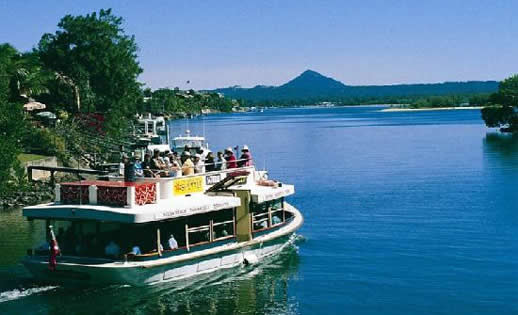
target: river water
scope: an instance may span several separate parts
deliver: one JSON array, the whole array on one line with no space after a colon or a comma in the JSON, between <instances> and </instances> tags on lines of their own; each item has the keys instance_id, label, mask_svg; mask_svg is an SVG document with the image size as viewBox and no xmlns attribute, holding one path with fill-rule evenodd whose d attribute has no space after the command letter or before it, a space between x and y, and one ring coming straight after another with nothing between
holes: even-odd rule
<instances>
[{"instance_id":1,"label":"river water","mask_svg":"<svg viewBox=\"0 0 518 315\"><path fill-rule=\"evenodd\" d=\"M502 135L484 126L478 110L399 112L381 112L375 107L272 109L262 113L220 114L189 121L175 121L172 125L175 135L189 128L195 133L206 135L213 151L236 145L249 144L257 166L268 169L272 178L295 184L297 194L289 199L306 217L295 246L261 265L210 274L180 283L139 288L127 287L83 288L57 287L33 282L18 261L35 241L33 237L39 227L23 220L19 208L0 214L0 314L90 314L94 313L135 314L145 313L216 314L507 314L518 314L518 137Z\"/></svg>"}]
</instances>

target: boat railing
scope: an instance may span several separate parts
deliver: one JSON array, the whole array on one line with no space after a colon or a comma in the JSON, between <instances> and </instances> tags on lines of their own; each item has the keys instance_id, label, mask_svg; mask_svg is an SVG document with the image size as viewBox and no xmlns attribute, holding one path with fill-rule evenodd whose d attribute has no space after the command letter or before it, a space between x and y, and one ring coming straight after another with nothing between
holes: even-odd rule
<instances>
[{"instance_id":1,"label":"boat railing","mask_svg":"<svg viewBox=\"0 0 518 315\"><path fill-rule=\"evenodd\" d=\"M55 203L81 205L81 204L102 205L120 207L128 207L139 206L147 204L157 203L160 198L160 183L146 182L127 182L105 181L81 181L77 182L72 182L57 184L55 187Z\"/></svg>"},{"instance_id":2,"label":"boat railing","mask_svg":"<svg viewBox=\"0 0 518 315\"><path fill-rule=\"evenodd\" d=\"M167 168L162 169L142 168L144 175L138 178L153 178L158 176L163 177L178 177L187 176L195 174L200 175L207 173L238 169L241 168L252 166L253 160L254 159L238 159L234 161L237 165L243 163L243 166L238 167L221 169L212 171L196 173L196 170L202 166L205 170L209 166L218 166L224 163L228 164L228 162L201 163L201 165L185 166L171 166ZM183 170L187 168L190 169L194 172L193 174L183 175ZM248 162L252 162L248 165L246 165ZM150 173L153 176L149 176ZM180 174L182 175L175 175Z\"/></svg>"},{"instance_id":3,"label":"boat railing","mask_svg":"<svg viewBox=\"0 0 518 315\"><path fill-rule=\"evenodd\" d=\"M149 204L157 203L162 199L169 199L174 197L199 193L203 193L210 189L211 187L227 177L238 172L242 172L248 176L254 176L255 167L251 166L227 169L223 170L202 173L198 173L176 177L160 177L156 178L148 177L140 177L134 182L124 182L122 176L115 179L117 180L104 181L103 180L68 182L55 185L55 202L59 204L89 205L100 205L116 207L130 207L141 206Z\"/></svg>"}]
</instances>

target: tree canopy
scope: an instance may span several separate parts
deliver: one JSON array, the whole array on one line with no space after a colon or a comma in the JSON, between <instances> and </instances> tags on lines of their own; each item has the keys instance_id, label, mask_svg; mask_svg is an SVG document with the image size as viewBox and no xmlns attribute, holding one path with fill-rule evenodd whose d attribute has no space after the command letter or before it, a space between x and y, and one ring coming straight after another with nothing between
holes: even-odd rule
<instances>
[{"instance_id":1,"label":"tree canopy","mask_svg":"<svg viewBox=\"0 0 518 315\"><path fill-rule=\"evenodd\" d=\"M59 30L53 34L47 33L43 35L38 45L37 52L45 65L54 72L57 83L54 87L54 95L59 98L64 93L70 95L55 101L73 100L72 104L66 104L69 110L106 112L113 110L126 114L136 110L135 106L141 96L141 88L136 78L143 71L137 60L137 47L134 36L127 36L122 28L122 18L114 16L110 9L81 16L66 15L58 24Z\"/></svg>"},{"instance_id":2,"label":"tree canopy","mask_svg":"<svg viewBox=\"0 0 518 315\"><path fill-rule=\"evenodd\" d=\"M516 74L502 81L499 85L499 90L490 96L489 101L489 106L482 109L482 117L488 127L501 127L501 131L514 132L518 132L518 74Z\"/></svg>"}]
</instances>

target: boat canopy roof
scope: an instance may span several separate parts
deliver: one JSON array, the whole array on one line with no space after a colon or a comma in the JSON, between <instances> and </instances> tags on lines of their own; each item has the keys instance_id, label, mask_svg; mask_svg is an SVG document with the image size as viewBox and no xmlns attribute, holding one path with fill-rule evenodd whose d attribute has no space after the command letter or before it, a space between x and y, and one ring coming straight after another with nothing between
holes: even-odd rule
<instances>
[{"instance_id":1,"label":"boat canopy roof","mask_svg":"<svg viewBox=\"0 0 518 315\"><path fill-rule=\"evenodd\" d=\"M261 203L273 200L291 195L295 193L294 185L283 184L279 187L263 186L254 184L252 185L246 185L232 186L230 190L246 190L250 191L252 201L256 203Z\"/></svg>"},{"instance_id":2,"label":"boat canopy roof","mask_svg":"<svg viewBox=\"0 0 518 315\"><path fill-rule=\"evenodd\" d=\"M199 194L195 195L176 197L172 200L161 200L156 204L148 204L141 206L132 208L103 206L86 204L87 205L72 205L52 203L27 207L23 208L23 215L28 218L37 219L88 220L103 221L125 223L143 223L152 222L188 216L241 206L240 205L240 199L232 196L212 196L204 194Z\"/></svg>"},{"instance_id":3,"label":"boat canopy roof","mask_svg":"<svg viewBox=\"0 0 518 315\"><path fill-rule=\"evenodd\" d=\"M155 144L153 145L148 145L147 148L148 150L153 151L156 149L157 149L161 152L164 152L171 151L171 149L169 145L167 144Z\"/></svg>"}]
</instances>

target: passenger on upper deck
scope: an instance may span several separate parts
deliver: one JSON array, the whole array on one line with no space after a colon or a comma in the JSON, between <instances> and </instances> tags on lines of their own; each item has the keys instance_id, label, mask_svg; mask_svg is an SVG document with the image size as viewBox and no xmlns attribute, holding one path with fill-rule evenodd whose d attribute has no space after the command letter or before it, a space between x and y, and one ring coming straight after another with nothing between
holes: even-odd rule
<instances>
[{"instance_id":1,"label":"passenger on upper deck","mask_svg":"<svg viewBox=\"0 0 518 315\"><path fill-rule=\"evenodd\" d=\"M190 154L189 151L184 151L182 154L182 174L185 175L190 175L194 174L194 165L190 158Z\"/></svg>"},{"instance_id":2,"label":"passenger on upper deck","mask_svg":"<svg viewBox=\"0 0 518 315\"><path fill-rule=\"evenodd\" d=\"M170 161L168 166L169 172L169 176L172 177L181 176L181 169L180 165L176 159L175 160L174 156L172 152L170 152L168 158L169 162Z\"/></svg>"},{"instance_id":3,"label":"passenger on upper deck","mask_svg":"<svg viewBox=\"0 0 518 315\"><path fill-rule=\"evenodd\" d=\"M237 168L236 158L235 157L233 151L231 147L228 147L225 151L226 158L225 156L226 161L226 165L228 169L233 168Z\"/></svg>"},{"instance_id":4,"label":"passenger on upper deck","mask_svg":"<svg viewBox=\"0 0 518 315\"><path fill-rule=\"evenodd\" d=\"M206 172L211 172L216 170L216 167L213 153L211 152L209 152L206 159L205 160L205 166Z\"/></svg>"},{"instance_id":5,"label":"passenger on upper deck","mask_svg":"<svg viewBox=\"0 0 518 315\"><path fill-rule=\"evenodd\" d=\"M202 161L201 156L200 154L196 154L194 160L194 172L197 173L205 173L205 168L204 161Z\"/></svg>"},{"instance_id":6,"label":"passenger on upper deck","mask_svg":"<svg viewBox=\"0 0 518 315\"><path fill-rule=\"evenodd\" d=\"M253 164L251 153L250 154L249 149L247 145L244 145L242 150L242 154L240 158L239 157L238 166L241 167L248 166L252 166Z\"/></svg>"},{"instance_id":7,"label":"passenger on upper deck","mask_svg":"<svg viewBox=\"0 0 518 315\"><path fill-rule=\"evenodd\" d=\"M199 153L201 156L202 161L205 161L207 156L211 151L202 147L199 149Z\"/></svg>"},{"instance_id":8,"label":"passenger on upper deck","mask_svg":"<svg viewBox=\"0 0 518 315\"><path fill-rule=\"evenodd\" d=\"M152 167L151 155L148 153L147 152L144 156L144 160L142 164L142 166L143 172L145 177L154 177L154 174L152 170L151 171Z\"/></svg>"},{"instance_id":9,"label":"passenger on upper deck","mask_svg":"<svg viewBox=\"0 0 518 315\"><path fill-rule=\"evenodd\" d=\"M144 176L143 167L142 169L142 164L141 160L140 155L136 155L135 158L135 164L134 162L135 168L135 173L136 177L142 177Z\"/></svg>"},{"instance_id":10,"label":"passenger on upper deck","mask_svg":"<svg viewBox=\"0 0 518 315\"><path fill-rule=\"evenodd\" d=\"M216 163L216 170L225 170L227 168L226 165L226 161L224 156L222 152L220 150L217 154L218 158L218 161Z\"/></svg>"},{"instance_id":11,"label":"passenger on upper deck","mask_svg":"<svg viewBox=\"0 0 518 315\"><path fill-rule=\"evenodd\" d=\"M160 151L157 149L155 149L153 153L152 163L151 164L151 168L154 170L162 170L166 168L162 158L160 156Z\"/></svg>"},{"instance_id":12,"label":"passenger on upper deck","mask_svg":"<svg viewBox=\"0 0 518 315\"><path fill-rule=\"evenodd\" d=\"M123 154L122 160L124 164L124 181L127 182L134 182L136 181L135 164L131 161L130 160L127 154Z\"/></svg>"},{"instance_id":13,"label":"passenger on upper deck","mask_svg":"<svg viewBox=\"0 0 518 315\"><path fill-rule=\"evenodd\" d=\"M174 151L172 153L173 157L172 155L172 161L173 161L177 162L180 167L182 166L182 163L178 155L178 152ZM170 158L171 160L171 157Z\"/></svg>"}]
</instances>

